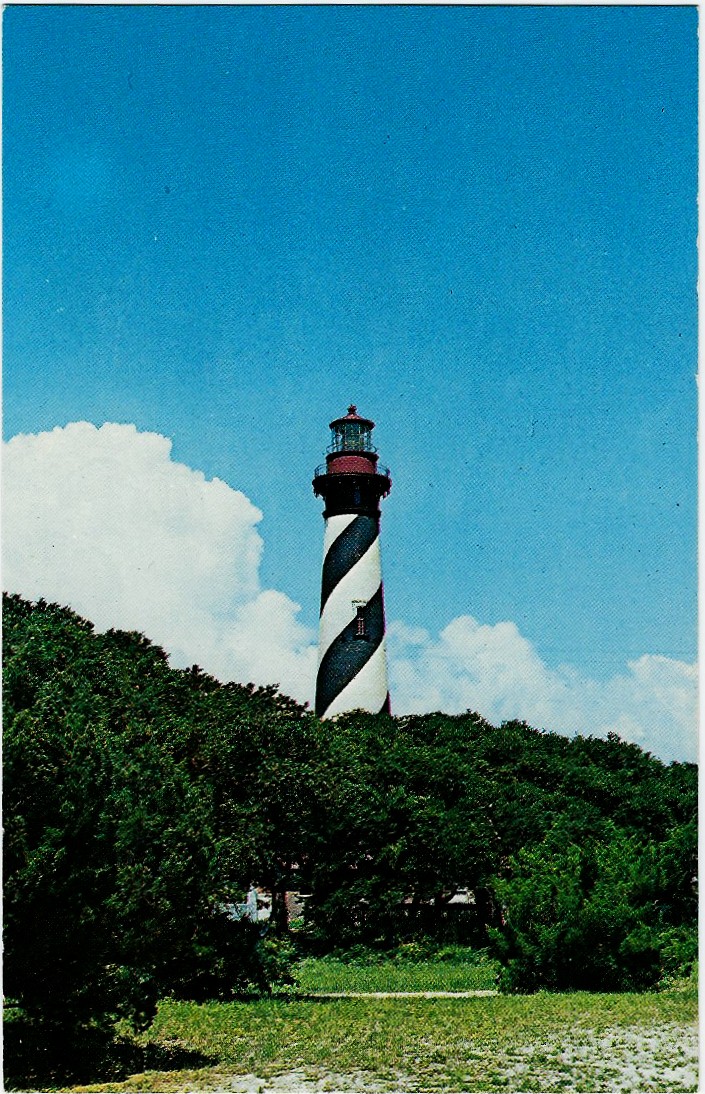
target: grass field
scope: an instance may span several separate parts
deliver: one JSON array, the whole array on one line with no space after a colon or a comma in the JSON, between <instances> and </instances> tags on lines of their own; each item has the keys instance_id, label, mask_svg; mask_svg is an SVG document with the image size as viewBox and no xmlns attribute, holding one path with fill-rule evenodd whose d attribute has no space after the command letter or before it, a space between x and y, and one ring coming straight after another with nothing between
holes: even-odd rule
<instances>
[{"instance_id":1,"label":"grass field","mask_svg":"<svg viewBox=\"0 0 705 1094\"><path fill-rule=\"evenodd\" d=\"M319 1094L324 1091L385 1092L562 1092L684 1092L697 1090L697 991L694 981L679 985L686 990L646 994L550 994L444 998L308 998L306 993L442 991L488 991L496 986L497 965L483 954L451 946L435 953L405 951L380 957L305 959L297 965L295 986L271 997L231 1003L162 1002L153 1026L138 1038L125 1034L101 1061L70 1072L90 1085L24 1085L6 1073L6 1089L185 1092L206 1090L253 1094Z\"/></svg>"},{"instance_id":2,"label":"grass field","mask_svg":"<svg viewBox=\"0 0 705 1094\"><path fill-rule=\"evenodd\" d=\"M406 961L402 960L383 960L375 964L365 963L345 962L327 957L323 959L308 958L300 962L296 971L296 988L303 993L445 991L487 990L496 988L499 972L499 964L469 951L459 949L448 954L448 961L442 957L429 960Z\"/></svg>"},{"instance_id":3,"label":"grass field","mask_svg":"<svg viewBox=\"0 0 705 1094\"><path fill-rule=\"evenodd\" d=\"M541 994L533 996L449 999L339 999L325 1002L280 998L228 1004L162 1003L153 1027L140 1039L178 1057L178 1052L190 1053L191 1066L186 1070L144 1072L119 1083L73 1087L77 1091L335 1091L545 1091L696 1091L696 994L692 991L641 995Z\"/></svg>"}]
</instances>

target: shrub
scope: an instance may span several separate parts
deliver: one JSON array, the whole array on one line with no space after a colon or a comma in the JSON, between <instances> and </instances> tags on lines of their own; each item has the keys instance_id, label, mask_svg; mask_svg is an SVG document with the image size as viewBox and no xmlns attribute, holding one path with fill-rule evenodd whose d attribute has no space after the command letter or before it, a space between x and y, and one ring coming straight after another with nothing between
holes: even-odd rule
<instances>
[{"instance_id":1,"label":"shrub","mask_svg":"<svg viewBox=\"0 0 705 1094\"><path fill-rule=\"evenodd\" d=\"M662 848L611 828L609 842L587 839L579 846L569 841L559 824L538 847L525 848L510 859L509 876L496 882L496 891L505 908L505 926L489 930L495 950L505 966L500 984L508 991L559 990L639 990L654 987L662 976L691 968L696 952L693 929L670 927L664 917L668 909L662 897Z\"/></svg>"}]
</instances>

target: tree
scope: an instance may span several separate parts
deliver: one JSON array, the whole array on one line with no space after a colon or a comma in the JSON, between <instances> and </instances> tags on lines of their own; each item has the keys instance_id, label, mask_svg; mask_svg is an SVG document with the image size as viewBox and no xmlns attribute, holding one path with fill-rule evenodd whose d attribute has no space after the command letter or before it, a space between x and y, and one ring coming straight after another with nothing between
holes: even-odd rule
<instances>
[{"instance_id":1,"label":"tree","mask_svg":"<svg viewBox=\"0 0 705 1094\"><path fill-rule=\"evenodd\" d=\"M141 636L116 632L96 636L91 625L66 609L40 603L33 607L13 596L5 599L4 779L5 835L5 989L26 1015L65 1032L127 1016L137 1028L150 1022L158 994L168 992L197 997L230 995L251 983L265 986L275 969L263 949L258 931L246 923L231 923L222 908L241 898L260 854L247 817L247 803L231 803L227 816L200 743L208 738L207 704L222 686L200 673L169 669L165 654ZM236 738L252 696L244 687L238 692L243 707L230 730ZM276 710L276 699L259 697L263 709Z\"/></svg>"},{"instance_id":2,"label":"tree","mask_svg":"<svg viewBox=\"0 0 705 1094\"><path fill-rule=\"evenodd\" d=\"M112 631L102 634L66 608L9 597L4 599L5 981L8 994L45 1023L75 1027L127 1016L137 1025L147 1023L160 992L200 998L231 996L248 985L263 987L285 972L286 941L277 960L277 936L286 934L285 893L289 887L308 890L307 939L321 950L365 944L384 948L425 934L485 944L487 927L507 966L506 983L514 988L644 986L664 974L674 975L693 958L697 774L694 764L664 764L630 743L540 732L518 721L493 727L476 714L394 717L357 712L323 723L272 687L220 683L198 668L172 670L164 652L140 634ZM273 891L274 918L266 945L250 924L230 922L223 908L238 901L253 882ZM450 899L460 888L474 891L477 903L452 919Z\"/></svg>"},{"instance_id":3,"label":"tree","mask_svg":"<svg viewBox=\"0 0 705 1094\"><path fill-rule=\"evenodd\" d=\"M578 845L560 821L539 846L522 848L510 861L507 876L496 880L495 889L504 908L505 924L490 931L497 952L505 965L502 984L508 990L531 991L541 987L556 990L640 990L654 986L664 974L673 971L674 943L683 943L680 956L687 955L687 933L672 930L679 923L666 903L668 870L664 871L666 861L672 868L674 851L682 868L688 859L679 857L684 848L677 838L663 846L617 829L611 822L602 838L587 837ZM690 908L691 922L695 912L694 902Z\"/></svg>"},{"instance_id":4,"label":"tree","mask_svg":"<svg viewBox=\"0 0 705 1094\"><path fill-rule=\"evenodd\" d=\"M447 902L459 889L481 886L497 866L498 843L491 824L487 783L465 760L457 720L443 717L400 719L354 713L327 724L326 760L321 772L318 823L314 831L308 876L312 895L306 907L310 933L318 948L345 947L361 943L385 947L425 933L438 934L450 928ZM470 931L476 924L467 922L463 928Z\"/></svg>"}]
</instances>

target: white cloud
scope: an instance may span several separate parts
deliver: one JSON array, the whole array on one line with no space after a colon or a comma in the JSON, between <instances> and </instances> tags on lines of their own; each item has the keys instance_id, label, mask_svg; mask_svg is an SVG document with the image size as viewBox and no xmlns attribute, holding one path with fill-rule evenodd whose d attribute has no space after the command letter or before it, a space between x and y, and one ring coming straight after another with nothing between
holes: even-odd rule
<instances>
[{"instance_id":1,"label":"white cloud","mask_svg":"<svg viewBox=\"0 0 705 1094\"><path fill-rule=\"evenodd\" d=\"M263 543L256 527L262 515L243 493L171 459L171 440L157 434L138 432L133 425L75 423L37 435L17 435L4 446L4 488L3 587L9 591L66 604L93 621L98 629L113 627L140 630L168 650L174 663L185 666L196 662L219 678L278 684L301 702L311 698L315 668L315 634L298 622L299 606L280 592L261 589L258 575Z\"/></svg>"},{"instance_id":2,"label":"white cloud","mask_svg":"<svg viewBox=\"0 0 705 1094\"><path fill-rule=\"evenodd\" d=\"M510 621L486 626L467 615L453 619L436 638L423 630L393 623L389 629L391 691L394 711L399 714L440 710L455 714L471 708L495 724L512 719L522 719L534 726L568 734L577 732L604 737L610 730L666 759L696 759L697 733L697 666L660 656L646 655L628 663L625 671L604 682L595 681L566 665L554 670L545 665L532 645Z\"/></svg>"},{"instance_id":3,"label":"white cloud","mask_svg":"<svg viewBox=\"0 0 705 1094\"><path fill-rule=\"evenodd\" d=\"M77 423L42 434L17 436L4 446L4 588L35 600L41 597L67 604L102 628L139 629L169 652L173 663L184 667L195 662L221 679L280 684L282 690L303 702L313 697L317 635L299 621L299 607L281 591L261 588L259 570L263 544L257 529L262 514L243 493L172 460L170 440L154 433L139 433L133 425ZM494 724L514 717L558 732L604 734L612 730L667 759L695 758L696 666L654 655L644 655L606 683L594 681L569 666L550 669L513 623L481 624L466 614L455 618L436 636L397 621L389 627L390 673L394 713L476 710Z\"/></svg>"}]
</instances>

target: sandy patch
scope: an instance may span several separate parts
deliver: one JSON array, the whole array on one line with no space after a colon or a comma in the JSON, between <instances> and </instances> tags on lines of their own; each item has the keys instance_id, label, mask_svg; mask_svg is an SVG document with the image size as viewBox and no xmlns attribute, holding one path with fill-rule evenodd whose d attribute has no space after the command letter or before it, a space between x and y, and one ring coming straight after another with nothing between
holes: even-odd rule
<instances>
[{"instance_id":1,"label":"sandy patch","mask_svg":"<svg viewBox=\"0 0 705 1094\"><path fill-rule=\"evenodd\" d=\"M565 1038L550 1037L541 1042L519 1045L508 1053L500 1053L485 1066L475 1066L463 1084L441 1085L437 1081L400 1074L386 1079L362 1072L343 1074L293 1071L265 1079L252 1075L223 1077L223 1086L216 1088L234 1094L384 1094L391 1091L419 1094L428 1089L456 1094L501 1089L508 1094L521 1094L525 1091L558 1092L587 1092L599 1094L685 1094L698 1089L698 1038L696 1028L672 1025L650 1028L616 1028L605 1031L576 1028ZM482 1072L492 1076L486 1088L482 1083Z\"/></svg>"},{"instance_id":2,"label":"sandy patch","mask_svg":"<svg viewBox=\"0 0 705 1094\"><path fill-rule=\"evenodd\" d=\"M511 1084L505 1088L518 1094L527 1087L547 1092L563 1090L616 1094L631 1092L649 1092L665 1094L698 1090L698 1036L696 1028L672 1025L649 1028L617 1028L601 1032L577 1027L566 1039L550 1038L541 1043L518 1046L508 1058L497 1062L497 1070L505 1070Z\"/></svg>"},{"instance_id":3,"label":"sandy patch","mask_svg":"<svg viewBox=\"0 0 705 1094\"><path fill-rule=\"evenodd\" d=\"M324 1094L380 1094L394 1090L400 1091L417 1088L399 1085L400 1079L386 1081L379 1080L364 1072L356 1072L345 1074L325 1073L316 1078L301 1071L291 1071L265 1080L253 1075L231 1077L222 1089L230 1094ZM402 1085L407 1081L401 1076Z\"/></svg>"}]
</instances>

